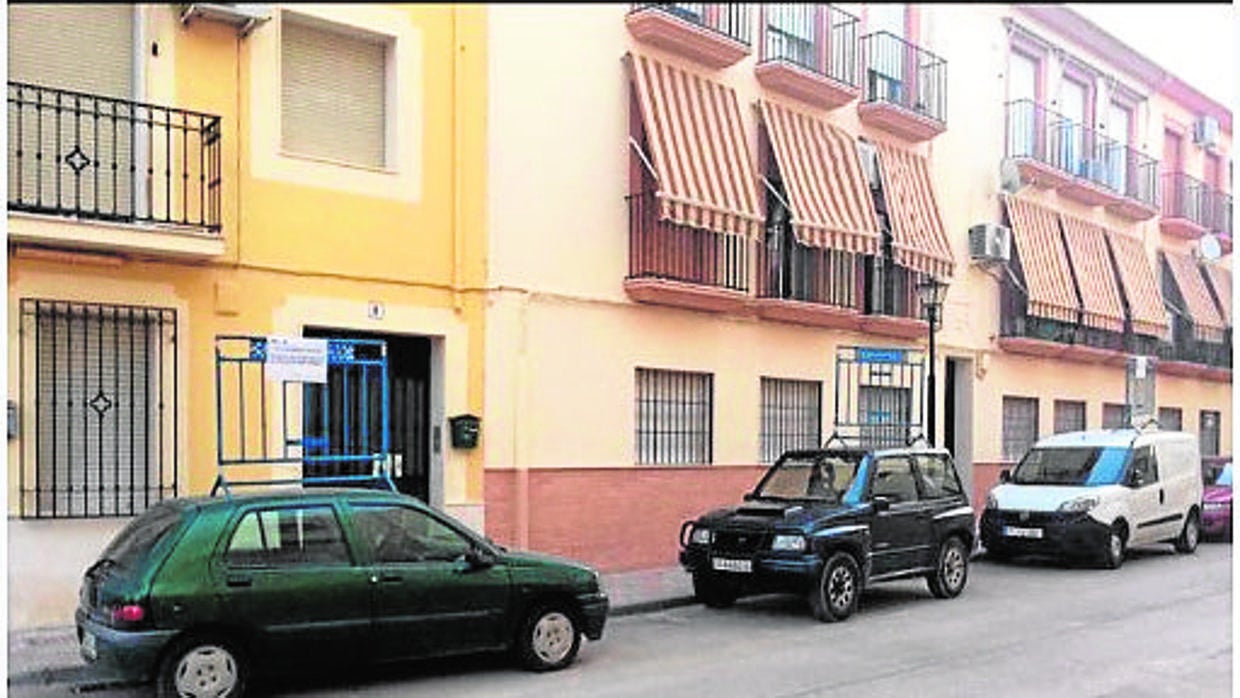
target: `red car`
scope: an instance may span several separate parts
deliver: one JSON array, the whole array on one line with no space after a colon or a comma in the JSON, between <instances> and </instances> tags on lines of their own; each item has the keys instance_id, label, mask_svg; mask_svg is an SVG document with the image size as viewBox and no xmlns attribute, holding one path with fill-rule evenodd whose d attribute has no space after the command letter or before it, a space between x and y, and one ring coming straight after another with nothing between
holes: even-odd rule
<instances>
[{"instance_id":1,"label":"red car","mask_svg":"<svg viewBox=\"0 0 1240 698\"><path fill-rule=\"evenodd\" d=\"M1232 465L1229 461L1219 472L1218 475L1212 482L1208 482L1204 489L1203 501L1202 530L1203 535L1213 537L1220 537L1230 540L1232 533Z\"/></svg>"}]
</instances>

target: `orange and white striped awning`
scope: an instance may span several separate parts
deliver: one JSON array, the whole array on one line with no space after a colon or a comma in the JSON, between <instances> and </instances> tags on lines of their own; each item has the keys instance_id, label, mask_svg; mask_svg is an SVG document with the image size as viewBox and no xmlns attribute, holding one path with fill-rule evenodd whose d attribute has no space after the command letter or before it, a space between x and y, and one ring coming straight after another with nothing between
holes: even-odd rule
<instances>
[{"instance_id":1,"label":"orange and white striped awning","mask_svg":"<svg viewBox=\"0 0 1240 698\"><path fill-rule=\"evenodd\" d=\"M1201 271L1197 263L1191 256L1168 250L1162 250L1176 284L1185 303L1185 309L1193 323L1195 337L1206 342L1222 343L1224 337L1225 325L1211 296Z\"/></svg>"},{"instance_id":2,"label":"orange and white striped awning","mask_svg":"<svg viewBox=\"0 0 1240 698\"><path fill-rule=\"evenodd\" d=\"M1105 230L1099 225L1061 213L1060 217L1063 227L1070 262L1074 269L1083 308L1082 322L1087 326L1103 330L1122 333L1124 329L1124 310L1118 284L1107 248Z\"/></svg>"},{"instance_id":3,"label":"orange and white striped awning","mask_svg":"<svg viewBox=\"0 0 1240 698\"><path fill-rule=\"evenodd\" d=\"M759 110L774 152L791 210L791 221L796 238L804 245L871 255L877 254L879 249L879 227L867 178L861 167L856 141L851 135L815 116L764 100L759 100Z\"/></svg>"},{"instance_id":4,"label":"orange and white striped awning","mask_svg":"<svg viewBox=\"0 0 1240 698\"><path fill-rule=\"evenodd\" d=\"M1138 238L1109 229L1107 236L1119 273L1119 279L1127 300L1133 331L1139 334L1162 338L1168 333L1167 313L1157 277L1143 244Z\"/></svg>"},{"instance_id":5,"label":"orange and white striped awning","mask_svg":"<svg viewBox=\"0 0 1240 698\"><path fill-rule=\"evenodd\" d=\"M884 194L891 222L896 262L908 268L941 277L951 277L953 270L954 260L931 183L927 159L915 153L886 143L876 142Z\"/></svg>"},{"instance_id":6,"label":"orange and white striped awning","mask_svg":"<svg viewBox=\"0 0 1240 698\"><path fill-rule=\"evenodd\" d=\"M1221 318L1228 327L1232 327L1232 283L1230 270L1218 263L1203 263L1208 280L1213 288L1215 296L1218 301Z\"/></svg>"},{"instance_id":7,"label":"orange and white striped awning","mask_svg":"<svg viewBox=\"0 0 1240 698\"><path fill-rule=\"evenodd\" d=\"M763 221L760 215L754 168L736 94L733 89L685 70L642 55L629 54L627 58L641 111L658 185L661 219L718 232L758 236L763 231Z\"/></svg>"},{"instance_id":8,"label":"orange and white striped awning","mask_svg":"<svg viewBox=\"0 0 1240 698\"><path fill-rule=\"evenodd\" d=\"M1013 237L1018 253L1028 292L1028 313L1033 316L1071 323L1077 322L1079 306L1066 251L1059 233L1059 220L1056 212L1023 198L1005 196Z\"/></svg>"}]
</instances>

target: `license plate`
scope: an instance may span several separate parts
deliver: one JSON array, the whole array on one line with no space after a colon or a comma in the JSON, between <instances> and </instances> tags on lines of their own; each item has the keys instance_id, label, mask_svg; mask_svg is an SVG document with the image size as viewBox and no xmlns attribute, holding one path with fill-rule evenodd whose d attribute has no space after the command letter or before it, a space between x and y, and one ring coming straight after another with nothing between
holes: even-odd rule
<instances>
[{"instance_id":1,"label":"license plate","mask_svg":"<svg viewBox=\"0 0 1240 698\"><path fill-rule=\"evenodd\" d=\"M83 632L81 646L83 655L90 660L94 661L97 657L96 638L89 632Z\"/></svg>"},{"instance_id":2,"label":"license plate","mask_svg":"<svg viewBox=\"0 0 1240 698\"><path fill-rule=\"evenodd\" d=\"M1004 535L1010 537L1026 538L1039 539L1043 537L1043 533L1042 529L1036 528L1028 528L1009 526L1004 526L1003 531Z\"/></svg>"},{"instance_id":3,"label":"license plate","mask_svg":"<svg viewBox=\"0 0 1240 698\"><path fill-rule=\"evenodd\" d=\"M722 571L744 573L748 573L752 572L752 560L747 560L716 558L712 558L712 566L713 570Z\"/></svg>"}]
</instances>

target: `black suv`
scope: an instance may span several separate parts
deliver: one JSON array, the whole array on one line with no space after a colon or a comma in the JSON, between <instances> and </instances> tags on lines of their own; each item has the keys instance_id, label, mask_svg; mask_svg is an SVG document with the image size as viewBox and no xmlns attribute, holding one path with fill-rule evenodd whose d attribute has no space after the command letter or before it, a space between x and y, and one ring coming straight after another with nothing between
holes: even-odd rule
<instances>
[{"instance_id":1,"label":"black suv","mask_svg":"<svg viewBox=\"0 0 1240 698\"><path fill-rule=\"evenodd\" d=\"M680 563L692 575L696 597L709 607L724 608L746 593L790 592L806 594L814 616L821 621L844 620L856 610L861 589L875 582L924 575L935 597L955 598L965 587L974 535L974 516L950 456L945 449L911 447L878 451L844 447L784 452L741 506L713 511L682 525Z\"/></svg>"}]
</instances>

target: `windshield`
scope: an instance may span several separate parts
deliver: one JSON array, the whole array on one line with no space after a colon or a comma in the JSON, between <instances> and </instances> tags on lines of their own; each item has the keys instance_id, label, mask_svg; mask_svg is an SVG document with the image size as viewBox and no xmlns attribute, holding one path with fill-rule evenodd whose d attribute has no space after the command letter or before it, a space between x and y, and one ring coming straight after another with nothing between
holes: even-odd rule
<instances>
[{"instance_id":1,"label":"windshield","mask_svg":"<svg viewBox=\"0 0 1240 698\"><path fill-rule=\"evenodd\" d=\"M1232 464L1228 463L1219 473L1217 477L1212 484L1219 486L1232 487Z\"/></svg>"},{"instance_id":2,"label":"windshield","mask_svg":"<svg viewBox=\"0 0 1240 698\"><path fill-rule=\"evenodd\" d=\"M115 537L102 554L100 560L109 562L121 569L134 569L141 563L162 538L175 529L183 514L183 508L167 504L154 506L133 520Z\"/></svg>"},{"instance_id":3,"label":"windshield","mask_svg":"<svg viewBox=\"0 0 1240 698\"><path fill-rule=\"evenodd\" d=\"M1129 452L1128 448L1116 447L1099 448L1083 447L1065 447L1061 448L1034 448L1027 453L1013 473L1012 481L1017 484L1031 484L1077 486L1095 486L1117 484L1121 481Z\"/></svg>"},{"instance_id":4,"label":"windshield","mask_svg":"<svg viewBox=\"0 0 1240 698\"><path fill-rule=\"evenodd\" d=\"M762 482L756 494L758 498L779 499L799 499L820 500L838 503L849 488L856 474L861 455L839 454L825 454L805 457L790 457L780 461Z\"/></svg>"}]
</instances>

